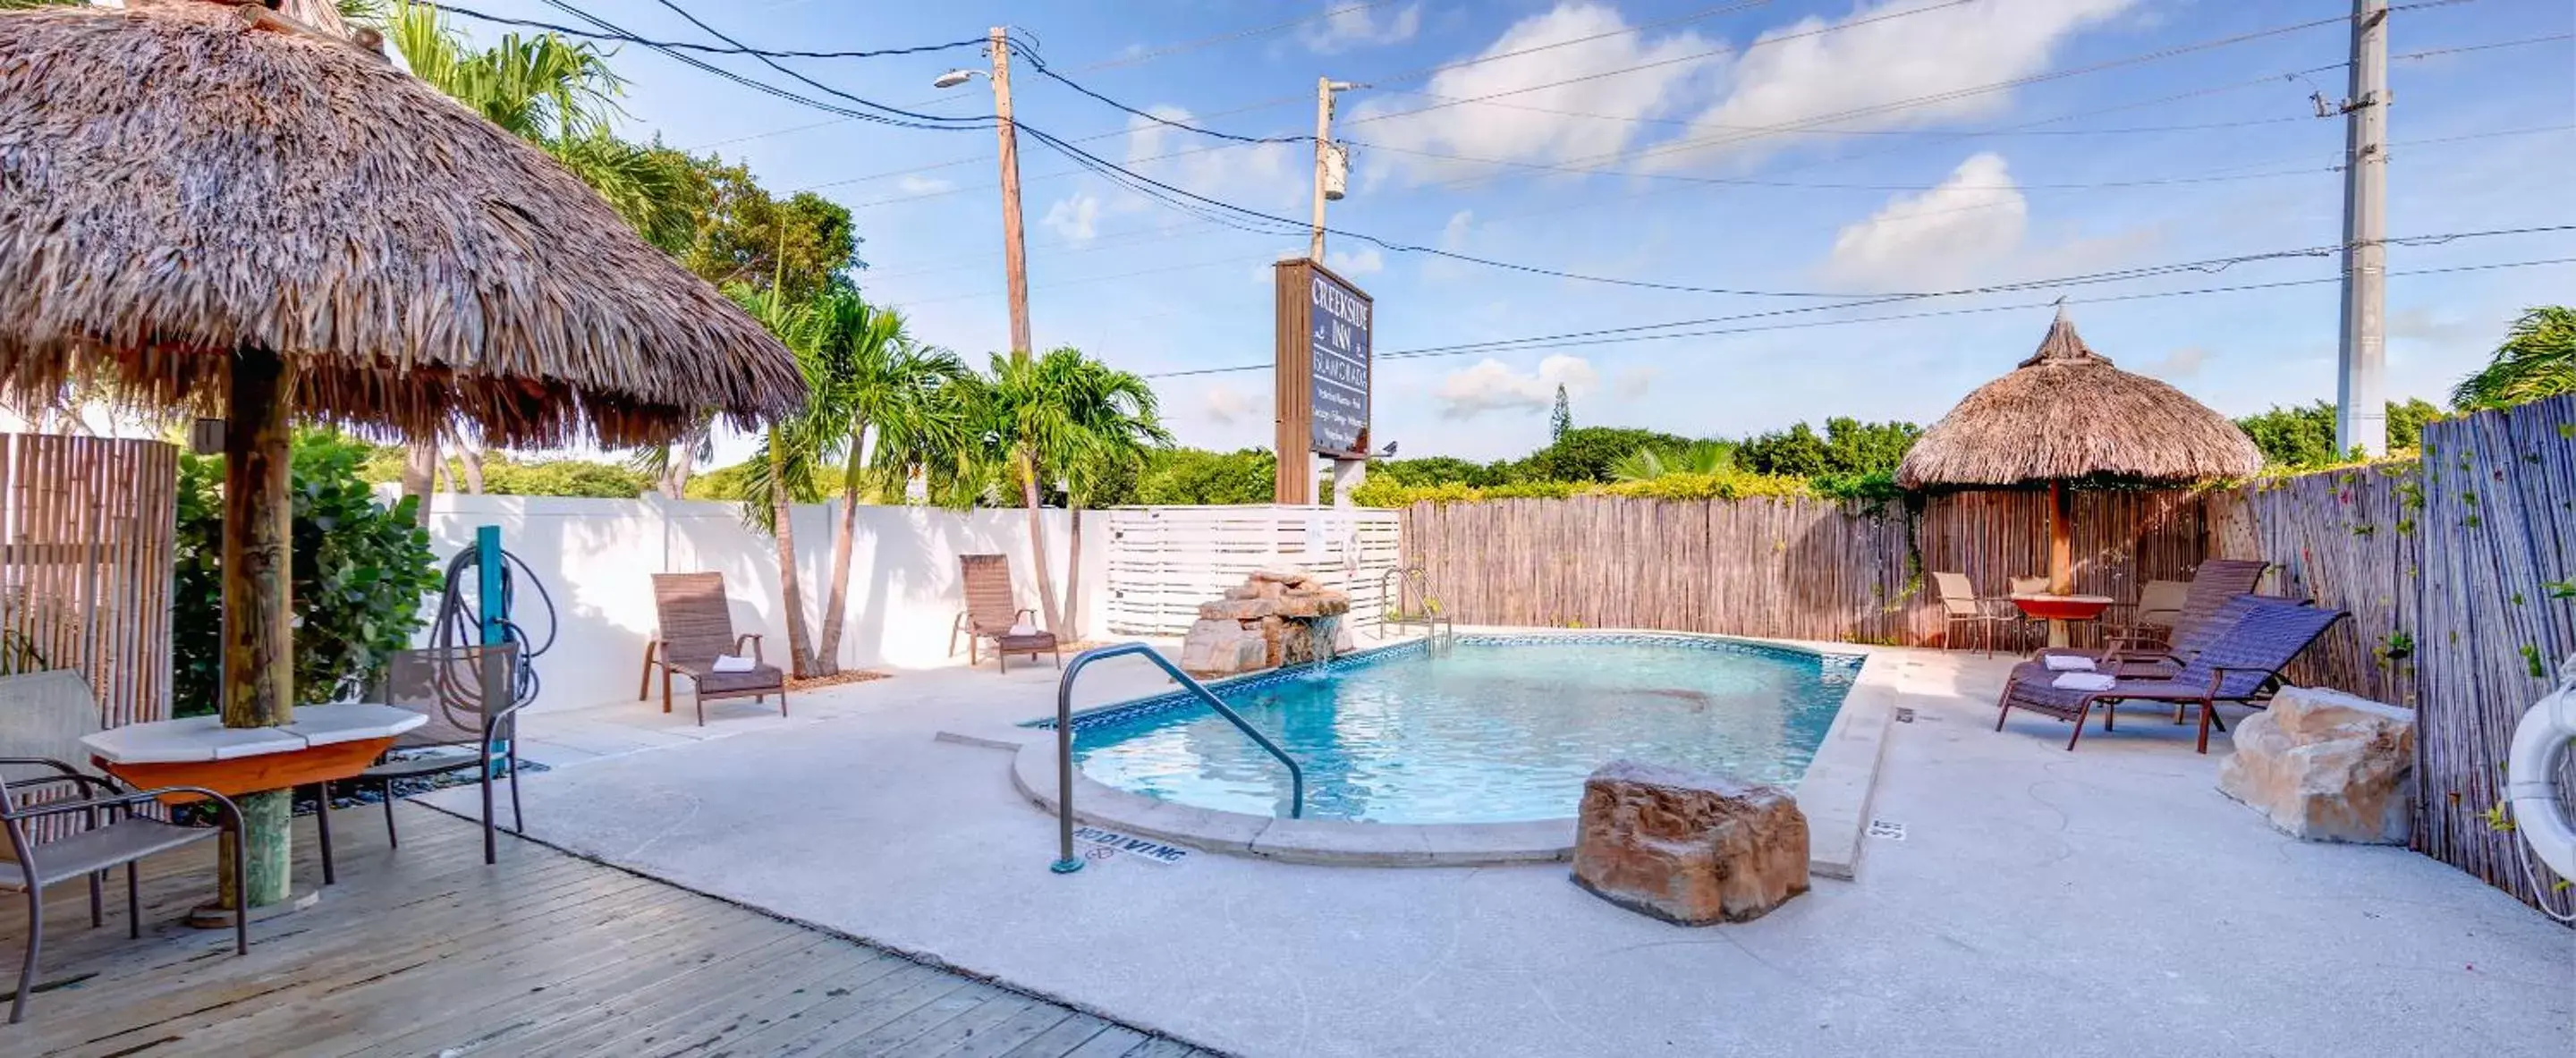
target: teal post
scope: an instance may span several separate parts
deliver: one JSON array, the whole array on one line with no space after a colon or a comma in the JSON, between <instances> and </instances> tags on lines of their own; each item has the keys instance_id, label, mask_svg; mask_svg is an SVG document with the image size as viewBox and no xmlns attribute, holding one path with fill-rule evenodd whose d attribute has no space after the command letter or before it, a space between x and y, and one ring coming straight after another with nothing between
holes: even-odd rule
<instances>
[{"instance_id":1,"label":"teal post","mask_svg":"<svg viewBox=\"0 0 2576 1058\"><path fill-rule=\"evenodd\" d=\"M478 559L478 614L482 644L488 647L505 643L507 638L502 584L504 559L500 544L499 526L477 526L475 541ZM481 665L486 708L497 709L511 700L514 679L510 667L487 660ZM500 762L496 760L492 766L494 778L503 775ZM505 751L508 743L505 739L496 746L496 751ZM487 788L486 817L490 819Z\"/></svg>"},{"instance_id":2,"label":"teal post","mask_svg":"<svg viewBox=\"0 0 2576 1058\"><path fill-rule=\"evenodd\" d=\"M502 578L502 557L499 526L478 526L476 533L479 575L478 594L481 641L484 646L499 645L505 641Z\"/></svg>"}]
</instances>

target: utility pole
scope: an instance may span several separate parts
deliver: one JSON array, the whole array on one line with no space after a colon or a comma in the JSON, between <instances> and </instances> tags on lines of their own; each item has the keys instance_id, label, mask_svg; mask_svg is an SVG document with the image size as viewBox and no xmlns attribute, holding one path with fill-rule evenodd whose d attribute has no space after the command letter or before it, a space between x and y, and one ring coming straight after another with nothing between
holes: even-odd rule
<instances>
[{"instance_id":1,"label":"utility pole","mask_svg":"<svg viewBox=\"0 0 2576 1058\"><path fill-rule=\"evenodd\" d=\"M1336 92L1351 89L1356 85L1320 77L1318 81L1311 231L1309 258L1319 264L1323 263L1325 252L1326 202L1343 198L1347 175L1347 154L1331 140L1330 128Z\"/></svg>"},{"instance_id":2,"label":"utility pole","mask_svg":"<svg viewBox=\"0 0 2576 1058\"><path fill-rule=\"evenodd\" d=\"M2384 316L2385 270L2386 113L2390 98L2386 83L2388 0L2354 0L2348 98L2340 105L2347 122L2346 187L2336 443L2338 456L2357 449L2371 456L2384 455L2386 441Z\"/></svg>"},{"instance_id":3,"label":"utility pole","mask_svg":"<svg viewBox=\"0 0 2576 1058\"><path fill-rule=\"evenodd\" d=\"M1006 27L998 26L990 28L991 82L995 93L1000 177L1003 200L1003 224L1012 352L1015 358L1027 358L1032 348L1020 180L1008 66L1008 44Z\"/></svg>"}]
</instances>

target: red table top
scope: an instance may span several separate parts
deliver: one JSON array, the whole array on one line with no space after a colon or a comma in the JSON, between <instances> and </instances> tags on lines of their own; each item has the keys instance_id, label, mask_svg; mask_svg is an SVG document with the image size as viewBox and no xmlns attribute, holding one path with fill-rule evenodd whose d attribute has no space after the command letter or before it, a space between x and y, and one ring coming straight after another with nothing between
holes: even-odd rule
<instances>
[{"instance_id":1,"label":"red table top","mask_svg":"<svg viewBox=\"0 0 2576 1058\"><path fill-rule=\"evenodd\" d=\"M2057 595L2033 593L2011 595L2011 600L2024 614L2032 618L2054 620L2089 620L2097 618L2117 601L2109 597L2090 595Z\"/></svg>"}]
</instances>

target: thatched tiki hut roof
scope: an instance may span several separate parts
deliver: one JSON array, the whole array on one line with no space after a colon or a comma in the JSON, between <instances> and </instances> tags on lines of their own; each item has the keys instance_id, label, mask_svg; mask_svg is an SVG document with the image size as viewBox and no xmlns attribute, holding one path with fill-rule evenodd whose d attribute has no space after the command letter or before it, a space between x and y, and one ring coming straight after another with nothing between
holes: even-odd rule
<instances>
[{"instance_id":1,"label":"thatched tiki hut roof","mask_svg":"<svg viewBox=\"0 0 2576 1058\"><path fill-rule=\"evenodd\" d=\"M49 399L71 378L106 380L124 400L225 416L221 715L226 728L268 727L292 722L288 448L294 414L428 438L461 419L502 445L563 443L586 435L612 447L669 439L711 407L746 427L801 405L805 388L791 354L750 317L632 232L602 199L540 152L352 42L310 1L294 7L312 21L203 0L130 0L126 11L69 6L0 15L0 394ZM248 869L227 907L272 906L288 897L291 833L286 792L237 788ZM506 701L509 679L485 665L485 698Z\"/></svg>"},{"instance_id":2,"label":"thatched tiki hut roof","mask_svg":"<svg viewBox=\"0 0 2576 1058\"><path fill-rule=\"evenodd\" d=\"M2061 307L2036 352L2004 376L1977 389L1919 438L1900 465L1895 479L1902 488L2048 486L2051 496L2049 591L2059 596L2072 593L2073 573L2066 482L2095 477L2178 482L2251 475L2261 468L2261 452L2234 423L2163 382L2122 371L2086 345ZM2052 621L2051 645L2065 646L2065 622Z\"/></svg>"},{"instance_id":3,"label":"thatched tiki hut roof","mask_svg":"<svg viewBox=\"0 0 2576 1058\"><path fill-rule=\"evenodd\" d=\"M2011 372L1975 390L1921 436L1900 465L1895 481L1908 490L1947 486L2012 486L2104 476L2149 480L2188 481L2247 476L2261 469L2261 454L2252 441L2229 420L2164 382L2120 370L2085 344L2061 308L2036 352Z\"/></svg>"},{"instance_id":4,"label":"thatched tiki hut roof","mask_svg":"<svg viewBox=\"0 0 2576 1058\"><path fill-rule=\"evenodd\" d=\"M711 407L744 426L800 405L804 386L788 351L719 293L636 236L602 199L540 152L366 50L326 34L250 30L245 10L208 2L137 1L129 11L68 6L0 15L0 387L18 396L53 394L67 378L99 371L141 403L215 410L236 350L273 350L293 368L292 404L302 414L424 437L461 418L499 445L554 445L586 435L612 447L663 440Z\"/></svg>"}]
</instances>

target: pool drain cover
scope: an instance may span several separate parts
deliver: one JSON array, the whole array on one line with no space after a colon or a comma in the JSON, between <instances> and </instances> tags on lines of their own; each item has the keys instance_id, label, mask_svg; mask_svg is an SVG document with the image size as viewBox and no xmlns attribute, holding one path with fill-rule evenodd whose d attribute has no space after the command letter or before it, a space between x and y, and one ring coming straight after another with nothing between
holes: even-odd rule
<instances>
[{"instance_id":1,"label":"pool drain cover","mask_svg":"<svg viewBox=\"0 0 2576 1058\"><path fill-rule=\"evenodd\" d=\"M1905 823L1874 818L1870 823L1867 832L1867 837L1903 842L1908 837Z\"/></svg>"}]
</instances>

